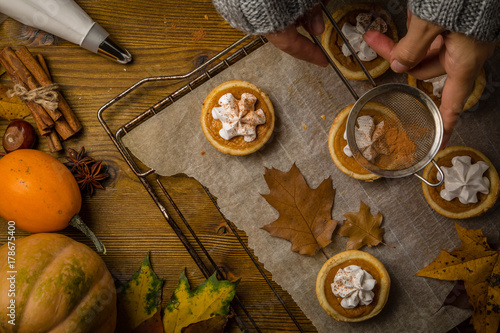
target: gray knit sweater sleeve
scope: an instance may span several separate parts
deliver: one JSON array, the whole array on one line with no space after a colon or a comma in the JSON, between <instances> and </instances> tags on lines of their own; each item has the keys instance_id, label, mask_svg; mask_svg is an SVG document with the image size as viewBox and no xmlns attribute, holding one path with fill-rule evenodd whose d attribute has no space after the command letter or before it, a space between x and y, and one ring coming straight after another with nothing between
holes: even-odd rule
<instances>
[{"instance_id":1,"label":"gray knit sweater sleeve","mask_svg":"<svg viewBox=\"0 0 500 333\"><path fill-rule=\"evenodd\" d=\"M451 31L458 32L482 41L498 41L500 37L500 0L408 0L408 7L412 13L423 19L436 24Z\"/></svg>"},{"instance_id":2,"label":"gray knit sweater sleeve","mask_svg":"<svg viewBox=\"0 0 500 333\"><path fill-rule=\"evenodd\" d=\"M250 34L263 34L280 31L294 22L317 4L320 0L213 0L213 4L226 21L234 27Z\"/></svg>"}]
</instances>

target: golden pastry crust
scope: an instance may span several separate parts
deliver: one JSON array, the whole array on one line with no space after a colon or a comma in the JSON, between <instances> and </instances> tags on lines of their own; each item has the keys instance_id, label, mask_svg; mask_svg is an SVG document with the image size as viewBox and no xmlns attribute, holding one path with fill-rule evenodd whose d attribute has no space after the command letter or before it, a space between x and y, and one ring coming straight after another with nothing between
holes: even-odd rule
<instances>
[{"instance_id":1,"label":"golden pastry crust","mask_svg":"<svg viewBox=\"0 0 500 333\"><path fill-rule=\"evenodd\" d=\"M200 119L202 129L205 136L214 147L223 153L238 156L248 155L260 149L269 139L273 133L275 121L275 115L273 105L266 93L256 86L248 82L240 80L231 80L223 83L213 89L205 99L203 103ZM266 117L266 122L262 125L258 125L256 129L257 132L256 139L250 142L246 142L242 136L236 136L227 141L219 135L219 131L222 127L222 123L218 120L213 118L212 113L212 109L219 106L218 102L220 97L227 93L232 93L235 98L239 100L243 93L250 93L257 97L257 101L255 105L255 109L262 109Z\"/></svg>"},{"instance_id":2,"label":"golden pastry crust","mask_svg":"<svg viewBox=\"0 0 500 333\"><path fill-rule=\"evenodd\" d=\"M451 159L456 156L462 156L466 155L471 157L473 164L479 161L483 161L488 164L489 168L484 174L490 181L490 185L489 194L478 193L478 202L474 204L462 204L457 197L449 202L441 198L440 191L444 188L443 184L436 187L431 187L422 182L422 187L425 198L429 204L435 211L444 216L453 219L465 219L481 215L491 208L497 200L499 194L500 182L497 170L486 156L474 148L463 146L451 146L439 152L434 159L439 166L452 167ZM422 176L432 182L437 182L437 170L431 163L424 168Z\"/></svg>"},{"instance_id":3,"label":"golden pastry crust","mask_svg":"<svg viewBox=\"0 0 500 333\"><path fill-rule=\"evenodd\" d=\"M485 71L482 67L474 83L473 91L471 93L464 106L463 111L468 110L478 102L485 88L486 82ZM408 74L408 84L412 86L416 87L425 92L435 103L439 107L441 103L441 98L434 96L432 92L433 90L432 83L424 82L423 80L419 80L412 76Z\"/></svg>"},{"instance_id":4,"label":"golden pastry crust","mask_svg":"<svg viewBox=\"0 0 500 333\"><path fill-rule=\"evenodd\" d=\"M316 281L316 292L319 303L327 313L336 320L348 322L359 322L373 317L379 313L385 305L387 301L389 293L391 281L388 273L383 264L374 256L365 252L357 250L343 251L327 260L319 272ZM374 304L370 304L369 312L359 315L357 308L366 307L368 306L359 306L353 309L343 309L344 314L341 314L331 303L333 293L328 289L332 289L327 284L331 282L338 269L351 263L357 264L362 268L367 270L377 281L374 299ZM351 313L357 313L353 316L349 315ZM364 262L366 267L363 267Z\"/></svg>"},{"instance_id":5,"label":"golden pastry crust","mask_svg":"<svg viewBox=\"0 0 500 333\"><path fill-rule=\"evenodd\" d=\"M354 80L366 80L368 79L355 60L353 56L345 57L342 52L341 48L344 43L329 20L328 20L325 26L325 30L322 36L322 44L333 61L345 77ZM398 41L398 35L396 26L386 11L376 4L361 3L348 5L336 11L332 16L341 29L343 25L347 20L354 25L356 24L356 17L358 13L365 12L378 12L388 25L388 31L385 33L396 42ZM384 59L379 55L376 59L367 62L361 61L365 66L372 77L375 78L386 72L390 66L389 62Z\"/></svg>"},{"instance_id":6,"label":"golden pastry crust","mask_svg":"<svg viewBox=\"0 0 500 333\"><path fill-rule=\"evenodd\" d=\"M347 141L343 137L346 127L347 118L353 106L353 103L343 109L336 117L329 131L328 144L330 154L333 161L340 170L347 175L358 180L372 181L381 177L368 171L358 164L356 160L352 157L345 155L343 148L347 145Z\"/></svg>"}]
</instances>

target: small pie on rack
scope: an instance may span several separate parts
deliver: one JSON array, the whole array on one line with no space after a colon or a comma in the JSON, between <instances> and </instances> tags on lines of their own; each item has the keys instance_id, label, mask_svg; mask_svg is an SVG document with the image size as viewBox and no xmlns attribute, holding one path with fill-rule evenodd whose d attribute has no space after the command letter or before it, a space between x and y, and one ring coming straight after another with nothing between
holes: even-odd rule
<instances>
[{"instance_id":1,"label":"small pie on rack","mask_svg":"<svg viewBox=\"0 0 500 333\"><path fill-rule=\"evenodd\" d=\"M427 80L419 80L412 76L408 74L408 84L412 86L416 87L425 92L435 103L439 107L441 103L441 96L442 86L446 78L446 75L441 76L433 79ZM486 84L485 71L483 67L479 73L475 81L473 89L471 93L464 106L463 111L468 110L478 102L485 88Z\"/></svg>"},{"instance_id":2,"label":"small pie on rack","mask_svg":"<svg viewBox=\"0 0 500 333\"><path fill-rule=\"evenodd\" d=\"M363 41L362 36L366 30L377 30L383 33L397 42L398 38L397 28L392 20L386 11L376 4L351 4L336 11L332 16L335 21L346 37L347 37L370 74L374 78L383 74L390 66L389 62L379 56ZM345 52L349 53L347 46L328 19L322 38L322 43L330 57L345 77L354 80L367 80L366 76L352 55L345 56Z\"/></svg>"},{"instance_id":3,"label":"small pie on rack","mask_svg":"<svg viewBox=\"0 0 500 333\"><path fill-rule=\"evenodd\" d=\"M221 84L211 91L203 103L200 120L202 129L205 136L214 147L223 153L238 156L251 154L261 148L270 138L274 129L275 117L273 105L266 93L256 86L248 82L239 80L231 80Z\"/></svg>"},{"instance_id":4,"label":"small pie on rack","mask_svg":"<svg viewBox=\"0 0 500 333\"><path fill-rule=\"evenodd\" d=\"M463 146L451 146L437 153L434 159L438 165L442 168L445 175L445 182L439 186L432 187L422 183L423 192L426 199L430 206L438 213L449 218L456 219L465 219L481 215L494 206L498 197L500 184L498 173L489 159L483 154L474 148ZM431 163L423 170L423 177L427 179L431 182L438 182L438 176L437 170ZM460 179L466 179L470 184L466 183L462 180L456 181L454 179L457 174ZM457 166L456 172L452 167Z\"/></svg>"},{"instance_id":5,"label":"small pie on rack","mask_svg":"<svg viewBox=\"0 0 500 333\"><path fill-rule=\"evenodd\" d=\"M386 304L388 297L391 283L389 274L382 263L372 255L362 251L356 250L351 250L342 252L328 259L322 267L317 277L316 284L316 292L319 303L327 313L336 320L348 322L359 322L370 318L378 314ZM360 280L362 288L351 288L357 283L352 283L353 276L348 276L352 274L359 277L361 271L363 275ZM346 284L342 282L349 282Z\"/></svg>"}]
</instances>

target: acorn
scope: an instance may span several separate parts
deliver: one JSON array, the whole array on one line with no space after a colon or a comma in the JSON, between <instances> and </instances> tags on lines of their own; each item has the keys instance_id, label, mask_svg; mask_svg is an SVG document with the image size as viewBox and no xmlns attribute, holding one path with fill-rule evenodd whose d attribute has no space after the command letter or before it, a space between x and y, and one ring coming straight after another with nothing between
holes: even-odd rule
<instances>
[{"instance_id":1,"label":"acorn","mask_svg":"<svg viewBox=\"0 0 500 333\"><path fill-rule=\"evenodd\" d=\"M33 126L29 123L23 120L15 120L8 125L3 137L2 144L4 149L7 154L18 149L22 149L33 148L35 144L36 140L36 134Z\"/></svg>"}]
</instances>

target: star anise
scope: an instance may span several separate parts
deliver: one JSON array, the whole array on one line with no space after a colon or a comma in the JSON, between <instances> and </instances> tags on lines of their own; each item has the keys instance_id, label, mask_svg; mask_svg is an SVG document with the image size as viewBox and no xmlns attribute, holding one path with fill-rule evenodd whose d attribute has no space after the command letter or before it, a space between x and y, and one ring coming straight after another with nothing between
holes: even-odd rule
<instances>
[{"instance_id":1,"label":"star anise","mask_svg":"<svg viewBox=\"0 0 500 333\"><path fill-rule=\"evenodd\" d=\"M97 161L86 155L85 149L83 146L79 152L71 148L68 148L68 156L65 158L69 161L65 165L70 169L80 187L80 190L86 190L89 195L92 196L95 188L105 189L101 183L110 175L101 171L102 167L102 161Z\"/></svg>"},{"instance_id":2,"label":"star anise","mask_svg":"<svg viewBox=\"0 0 500 333\"><path fill-rule=\"evenodd\" d=\"M101 173L102 161L97 161L90 166L90 168L88 164L83 164L80 170L81 170L75 177L80 188L80 190L86 189L90 196L92 196L95 188L105 189L104 188L101 183L104 180L110 176L106 173Z\"/></svg>"},{"instance_id":3,"label":"star anise","mask_svg":"<svg viewBox=\"0 0 500 333\"><path fill-rule=\"evenodd\" d=\"M71 172L73 172L77 169L83 167L83 165L88 165L94 163L95 161L94 159L88 156L86 156L85 148L82 146L79 152L71 148L68 148L68 156L65 157L68 162L64 163L67 167L71 169Z\"/></svg>"}]
</instances>

